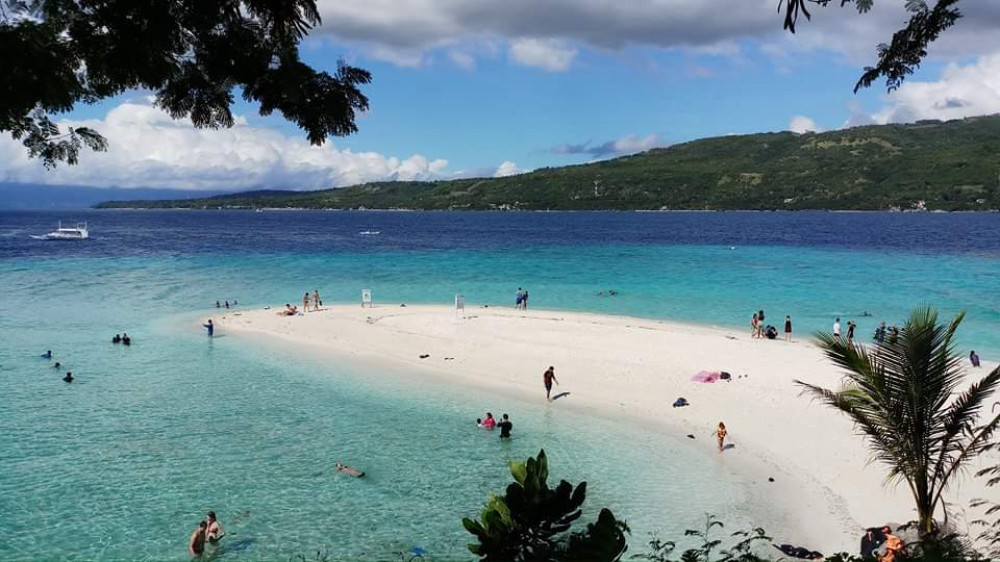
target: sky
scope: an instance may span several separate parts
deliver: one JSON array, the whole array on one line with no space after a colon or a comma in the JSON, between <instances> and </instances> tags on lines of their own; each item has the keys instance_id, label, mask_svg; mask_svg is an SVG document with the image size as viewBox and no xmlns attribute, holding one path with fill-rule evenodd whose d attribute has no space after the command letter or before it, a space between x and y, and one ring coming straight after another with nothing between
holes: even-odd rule
<instances>
[{"instance_id":1,"label":"sky","mask_svg":"<svg viewBox=\"0 0 1000 562\"><path fill-rule=\"evenodd\" d=\"M223 130L196 129L187 120L173 120L152 104L149 92L132 92L59 116L63 126L93 126L111 142L108 153L83 152L79 165L46 170L9 137L0 137L0 182L107 187L156 187L190 189L320 189L373 181L512 175L543 167L583 163L712 136L770 131L825 131L866 124L956 118L1000 112L1000 0L962 0L963 18L936 42L920 70L891 94L880 84L854 95L852 89L864 66L875 62L875 45L888 40L907 21L903 0L876 0L873 11L861 15L851 7L814 7L812 21L801 21L796 35L784 31L775 0L318 0L323 22L302 45L302 58L316 68L334 70L339 58L370 71L374 81L363 89L371 109L357 117L359 133L310 147L303 133L277 115L262 118L252 104L236 104L237 125Z\"/></svg>"}]
</instances>

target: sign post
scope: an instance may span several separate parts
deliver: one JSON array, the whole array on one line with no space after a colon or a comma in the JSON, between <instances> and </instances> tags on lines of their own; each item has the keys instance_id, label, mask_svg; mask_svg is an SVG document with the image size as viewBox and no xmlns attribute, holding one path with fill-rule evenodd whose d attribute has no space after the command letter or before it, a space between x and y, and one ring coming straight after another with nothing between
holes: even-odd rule
<instances>
[{"instance_id":1,"label":"sign post","mask_svg":"<svg viewBox=\"0 0 1000 562\"><path fill-rule=\"evenodd\" d=\"M455 294L455 305L456 315L460 314L464 317L465 307L465 297L461 294Z\"/></svg>"},{"instance_id":2,"label":"sign post","mask_svg":"<svg viewBox=\"0 0 1000 562\"><path fill-rule=\"evenodd\" d=\"M362 295L362 309L366 306L371 309L373 306L372 290L367 288L362 290L361 297Z\"/></svg>"}]
</instances>

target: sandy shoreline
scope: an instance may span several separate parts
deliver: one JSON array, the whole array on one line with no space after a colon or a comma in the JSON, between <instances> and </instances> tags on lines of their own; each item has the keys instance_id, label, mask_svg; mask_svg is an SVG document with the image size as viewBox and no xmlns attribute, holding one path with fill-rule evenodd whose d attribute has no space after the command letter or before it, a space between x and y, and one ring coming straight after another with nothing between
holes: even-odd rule
<instances>
[{"instance_id":1,"label":"sandy shoreline","mask_svg":"<svg viewBox=\"0 0 1000 562\"><path fill-rule=\"evenodd\" d=\"M794 513L801 529L782 538L830 553L840 550L854 551L861 527L911 519L912 503L905 487L885 488L884 471L879 465L867 466L867 450L845 417L801 395L793 379L836 388L841 375L809 342L752 340L745 331L702 327L653 320L545 310L518 311L508 308L468 308L463 318L448 306L380 306L368 310L356 306L335 306L298 317L277 316L277 309L233 311L215 319L221 332L268 337L268 341L303 344L320 353L361 362L378 363L425 373L440 379L545 401L542 372L552 364L560 383L552 393L571 393L551 406L599 410L602 414L654 423L672 436L694 434L699 447L715 447L710 435L719 420L725 420L736 448L723 454L724 461L757 474L772 474L776 481L769 489L776 507ZM950 497L960 505L981 494L981 482L968 477ZM691 376L702 370L732 372L734 381L705 384L691 382ZM671 403L683 395L692 405L673 409Z\"/></svg>"}]
</instances>

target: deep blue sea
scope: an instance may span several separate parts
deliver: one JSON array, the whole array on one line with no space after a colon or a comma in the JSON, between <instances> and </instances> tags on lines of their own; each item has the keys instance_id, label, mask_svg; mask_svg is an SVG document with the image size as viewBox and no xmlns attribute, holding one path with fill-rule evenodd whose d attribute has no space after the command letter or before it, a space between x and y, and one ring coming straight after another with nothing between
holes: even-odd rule
<instances>
[{"instance_id":1,"label":"deep blue sea","mask_svg":"<svg viewBox=\"0 0 1000 562\"><path fill-rule=\"evenodd\" d=\"M742 327L759 308L775 323L789 313L799 334L830 329L834 318L853 319L866 337L879 321L899 322L916 306L930 304L947 316L966 309L958 350L977 349L984 359L997 360L1000 344L1000 214L760 213L525 213L94 211L73 213L0 213L0 559L186 559L186 539L206 509L215 509L232 534L215 557L236 560L283 559L324 549L335 559L387 559L418 545L438 559L469 559L460 518L476 514L490 492L500 493L508 480L504 462L547 449L555 476L590 482L589 507L610 506L632 524L636 546L654 529L676 532L697 524L704 511L749 520L753 510L715 455L700 453L668 436L567 410L555 412L538 405L472 391L441 390L403 376L358 371L355 367L289 355L232 338L207 339L189 327L191 319L213 313L215 300L239 300L241 307L295 302L305 289L319 288L326 302L358 302L361 288L371 287L378 302L448 303L459 292L471 303L512 304L517 287L528 288L534 308L566 309ZM516 438L504 446L469 427L469 421L486 409L510 411L516 419ZM91 240L64 244L33 239L58 222L89 221ZM339 458L368 470L366 481L339 478L328 469ZM37 356L47 348L78 380L70 386L61 382L50 362ZM125 330L134 337L133 347L111 346L109 337Z\"/></svg>"}]
</instances>

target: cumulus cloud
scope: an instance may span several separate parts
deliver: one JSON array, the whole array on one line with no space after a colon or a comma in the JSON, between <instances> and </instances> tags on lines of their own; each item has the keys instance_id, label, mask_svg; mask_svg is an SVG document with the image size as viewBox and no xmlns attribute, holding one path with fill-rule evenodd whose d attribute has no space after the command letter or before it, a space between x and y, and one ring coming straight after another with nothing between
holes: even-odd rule
<instances>
[{"instance_id":1,"label":"cumulus cloud","mask_svg":"<svg viewBox=\"0 0 1000 562\"><path fill-rule=\"evenodd\" d=\"M500 165L493 174L493 177L505 177L520 174L526 172L518 167L515 162L507 160Z\"/></svg>"},{"instance_id":2,"label":"cumulus cloud","mask_svg":"<svg viewBox=\"0 0 1000 562\"><path fill-rule=\"evenodd\" d=\"M802 134L808 132L820 132L821 130L811 118L799 115L800 116L795 116L790 119L789 128L790 131L795 133Z\"/></svg>"},{"instance_id":3,"label":"cumulus cloud","mask_svg":"<svg viewBox=\"0 0 1000 562\"><path fill-rule=\"evenodd\" d=\"M463 51L453 49L448 52L448 56L452 63L461 68L467 70L474 70L476 67L476 60L474 56Z\"/></svg>"},{"instance_id":4,"label":"cumulus cloud","mask_svg":"<svg viewBox=\"0 0 1000 562\"><path fill-rule=\"evenodd\" d=\"M520 38L512 42L509 51L510 58L520 64L526 66L539 68L551 72L561 72L567 70L577 55L577 50L566 46L562 41L551 39Z\"/></svg>"},{"instance_id":5,"label":"cumulus cloud","mask_svg":"<svg viewBox=\"0 0 1000 562\"><path fill-rule=\"evenodd\" d=\"M0 137L0 181L9 182L82 185L104 187L158 187L192 189L248 189L262 187L305 189L335 187L376 180L438 179L448 175L446 159L430 159L418 154L402 159L373 152L358 152L336 148L329 142L321 146L311 146L304 139L287 137L274 130L252 127L241 117L231 129L197 129L187 120L174 120L158 108L145 104L126 102L109 111L104 120L63 121L62 126L88 126L99 130L110 142L110 150L104 153L84 152L78 166L60 166L54 171L46 171L39 162L28 158L23 146L6 136Z\"/></svg>"},{"instance_id":6,"label":"cumulus cloud","mask_svg":"<svg viewBox=\"0 0 1000 562\"><path fill-rule=\"evenodd\" d=\"M552 148L551 152L558 154L575 155L587 155L597 158L616 155L640 152L665 145L662 141L660 135L652 134L642 137L635 134L631 134L616 140L599 143L587 142L576 144L563 144Z\"/></svg>"},{"instance_id":7,"label":"cumulus cloud","mask_svg":"<svg viewBox=\"0 0 1000 562\"><path fill-rule=\"evenodd\" d=\"M985 114L1000 113L1000 52L978 58L976 62L966 65L948 64L938 81L907 81L899 88L886 96L887 105L870 117L878 123L893 123L929 119L947 120Z\"/></svg>"},{"instance_id":8,"label":"cumulus cloud","mask_svg":"<svg viewBox=\"0 0 1000 562\"><path fill-rule=\"evenodd\" d=\"M840 8L836 1L828 8L814 8L812 21L802 21L795 37L782 30L782 16L776 12L774 0L634 0L627 2L609 2L605 0L509 0L505 2L471 2L464 0L319 0L324 25L317 32L330 34L344 41L376 44L394 48L426 51L470 40L497 39L515 43L521 38L561 41L566 45L617 50L633 46L688 50L697 53L727 56L740 53L740 42L754 39L776 53L799 50L823 50L843 53L855 62L870 62L875 55L875 45L888 39L909 18L900 0L876 2L871 12L861 15L851 6ZM969 1L960 6L965 16L932 47L931 55L951 57L987 52L995 46L996 30L1000 22L1000 2Z\"/></svg>"}]
</instances>

